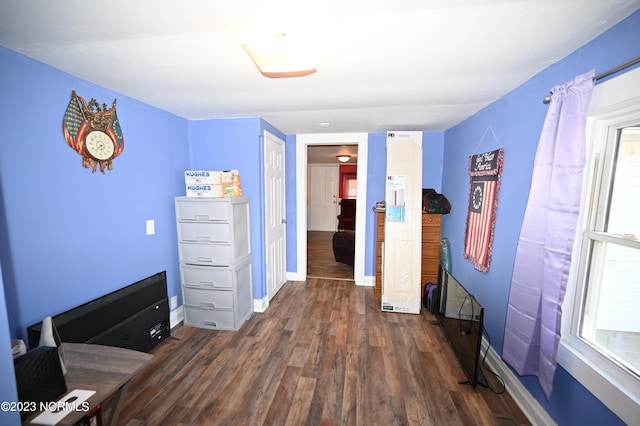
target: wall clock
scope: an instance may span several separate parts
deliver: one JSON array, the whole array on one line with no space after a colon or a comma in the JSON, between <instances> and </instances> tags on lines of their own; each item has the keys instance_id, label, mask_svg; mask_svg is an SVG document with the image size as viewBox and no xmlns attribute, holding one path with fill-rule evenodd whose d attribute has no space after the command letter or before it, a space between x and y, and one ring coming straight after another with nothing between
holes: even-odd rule
<instances>
[{"instance_id":1,"label":"wall clock","mask_svg":"<svg viewBox=\"0 0 640 426\"><path fill-rule=\"evenodd\" d=\"M106 103L101 105L93 98L88 102L73 91L63 119L63 133L67 144L82 156L82 163L84 167L91 168L93 173L99 168L102 173L113 168L112 161L121 154L124 148L124 139L116 112L116 99L108 110Z\"/></svg>"}]
</instances>

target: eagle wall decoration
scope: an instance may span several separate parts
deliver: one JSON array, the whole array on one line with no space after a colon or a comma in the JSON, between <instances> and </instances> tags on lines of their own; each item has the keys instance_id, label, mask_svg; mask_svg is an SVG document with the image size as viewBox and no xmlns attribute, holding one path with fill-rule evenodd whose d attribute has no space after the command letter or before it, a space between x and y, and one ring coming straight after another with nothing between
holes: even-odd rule
<instances>
[{"instance_id":1,"label":"eagle wall decoration","mask_svg":"<svg viewBox=\"0 0 640 426\"><path fill-rule=\"evenodd\" d=\"M106 169L113 170L112 160L121 154L124 148L124 139L116 112L116 99L109 110L106 104L101 105L93 98L87 103L85 99L77 95L75 91L73 91L63 119L63 132L66 143L83 157L82 164L85 168L92 167L92 173L95 173L98 167L103 174Z\"/></svg>"}]
</instances>

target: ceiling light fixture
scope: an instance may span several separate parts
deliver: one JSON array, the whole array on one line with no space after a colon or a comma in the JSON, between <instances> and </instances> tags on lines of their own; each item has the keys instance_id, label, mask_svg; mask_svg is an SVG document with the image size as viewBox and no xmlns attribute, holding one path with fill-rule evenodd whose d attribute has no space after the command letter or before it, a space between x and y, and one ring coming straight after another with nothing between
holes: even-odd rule
<instances>
[{"instance_id":1,"label":"ceiling light fixture","mask_svg":"<svg viewBox=\"0 0 640 426\"><path fill-rule=\"evenodd\" d=\"M338 155L337 158L340 162L344 163L350 160L351 156L349 155Z\"/></svg>"},{"instance_id":2,"label":"ceiling light fixture","mask_svg":"<svg viewBox=\"0 0 640 426\"><path fill-rule=\"evenodd\" d=\"M317 72L315 66L309 57L307 49L300 40L285 33L276 33L269 37L263 37L249 43L242 44L242 47L254 63L262 75L271 78L286 78L306 76Z\"/></svg>"}]
</instances>

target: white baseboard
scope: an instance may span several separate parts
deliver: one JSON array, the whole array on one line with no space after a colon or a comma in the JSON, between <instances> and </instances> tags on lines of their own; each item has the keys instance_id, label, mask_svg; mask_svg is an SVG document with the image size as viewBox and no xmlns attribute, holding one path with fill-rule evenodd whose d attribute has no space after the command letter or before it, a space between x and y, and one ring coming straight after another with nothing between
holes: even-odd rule
<instances>
[{"instance_id":1,"label":"white baseboard","mask_svg":"<svg viewBox=\"0 0 640 426\"><path fill-rule=\"evenodd\" d=\"M375 285L375 276L364 276L360 277L356 277L355 284L359 286L363 286L374 287ZM287 272L286 277L288 281L298 281L298 282L306 280L306 274L303 274L295 272Z\"/></svg>"},{"instance_id":2,"label":"white baseboard","mask_svg":"<svg viewBox=\"0 0 640 426\"><path fill-rule=\"evenodd\" d=\"M500 356L490 347L486 359L488 366L503 379L507 391L525 415L532 425L548 426L552 425L556 425L556 423L529 392L520 381L517 377L502 360ZM483 356L488 345L487 341L483 337L481 352Z\"/></svg>"},{"instance_id":3,"label":"white baseboard","mask_svg":"<svg viewBox=\"0 0 640 426\"><path fill-rule=\"evenodd\" d=\"M181 323L184 319L184 310L182 305L170 312L170 328L172 329Z\"/></svg>"},{"instance_id":4,"label":"white baseboard","mask_svg":"<svg viewBox=\"0 0 640 426\"><path fill-rule=\"evenodd\" d=\"M269 304L267 297L266 295L264 298L260 299L254 299L254 312L265 312Z\"/></svg>"},{"instance_id":5,"label":"white baseboard","mask_svg":"<svg viewBox=\"0 0 640 426\"><path fill-rule=\"evenodd\" d=\"M295 272L288 272L287 271L286 276L287 281L305 281L306 279L306 274L303 274Z\"/></svg>"},{"instance_id":6,"label":"white baseboard","mask_svg":"<svg viewBox=\"0 0 640 426\"><path fill-rule=\"evenodd\" d=\"M364 276L357 280L356 281L355 285L361 286L374 287L375 285L375 276Z\"/></svg>"}]
</instances>

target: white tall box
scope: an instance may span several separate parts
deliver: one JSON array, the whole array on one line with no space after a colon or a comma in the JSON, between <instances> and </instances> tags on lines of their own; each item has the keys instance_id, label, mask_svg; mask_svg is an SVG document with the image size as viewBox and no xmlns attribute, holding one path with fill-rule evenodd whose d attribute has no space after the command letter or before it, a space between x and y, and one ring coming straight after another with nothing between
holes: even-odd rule
<instances>
[{"instance_id":1,"label":"white tall box","mask_svg":"<svg viewBox=\"0 0 640 426\"><path fill-rule=\"evenodd\" d=\"M410 132L387 132L387 168L385 206L386 205L384 228L385 232L383 254L381 307L382 311L420 314L422 295L421 286L422 218L422 131Z\"/></svg>"}]
</instances>

